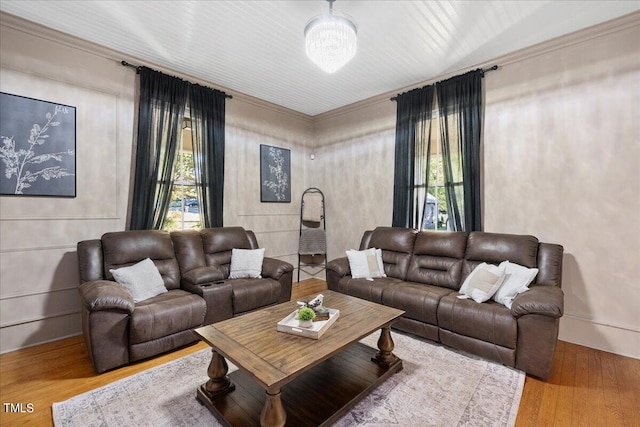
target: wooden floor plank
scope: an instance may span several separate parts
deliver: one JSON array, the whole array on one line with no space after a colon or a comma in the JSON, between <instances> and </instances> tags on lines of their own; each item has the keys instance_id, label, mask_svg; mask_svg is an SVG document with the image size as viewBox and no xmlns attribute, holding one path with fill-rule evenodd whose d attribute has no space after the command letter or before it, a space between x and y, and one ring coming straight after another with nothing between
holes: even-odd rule
<instances>
[{"instance_id":1,"label":"wooden floor plank","mask_svg":"<svg viewBox=\"0 0 640 427\"><path fill-rule=\"evenodd\" d=\"M556 409L556 414L554 420L554 425L559 426L572 426L572 416L574 399L576 362L577 346L567 345L563 354L560 381L560 387Z\"/></svg>"},{"instance_id":2,"label":"wooden floor plank","mask_svg":"<svg viewBox=\"0 0 640 427\"><path fill-rule=\"evenodd\" d=\"M627 358L616 355L612 355L614 359L622 412L624 426L636 427L640 426L640 381L637 380L640 376L640 366Z\"/></svg>"},{"instance_id":3,"label":"wooden floor plank","mask_svg":"<svg viewBox=\"0 0 640 427\"><path fill-rule=\"evenodd\" d=\"M531 377L526 377L519 409L516 420L516 426L523 427L536 426L537 424L538 414L540 410L541 398L544 392L544 385L541 380ZM525 406L523 402L529 402Z\"/></svg>"},{"instance_id":4,"label":"wooden floor plank","mask_svg":"<svg viewBox=\"0 0 640 427\"><path fill-rule=\"evenodd\" d=\"M623 417L620 399L620 393L616 369L615 355L601 351L600 355L600 364L599 368L602 374L604 399L605 408L607 415L606 425L613 427L624 426Z\"/></svg>"},{"instance_id":5,"label":"wooden floor plank","mask_svg":"<svg viewBox=\"0 0 640 427\"><path fill-rule=\"evenodd\" d=\"M591 404L587 410L590 425L606 426L607 422L607 416L605 407L604 390L601 367L601 352L593 349L588 349L588 390L592 399L590 399Z\"/></svg>"},{"instance_id":6,"label":"wooden floor plank","mask_svg":"<svg viewBox=\"0 0 640 427\"><path fill-rule=\"evenodd\" d=\"M576 347L575 363L574 388L571 421L571 425L578 427L589 426L589 416L590 412L587 406L587 399L589 391L588 386L588 377L589 363L588 348L584 347Z\"/></svg>"},{"instance_id":7,"label":"wooden floor plank","mask_svg":"<svg viewBox=\"0 0 640 427\"><path fill-rule=\"evenodd\" d=\"M589 355L585 393L576 391L576 377L576 360L578 349L585 347L570 343L559 341L550 378L547 382L531 377L526 379L516 423L517 427L526 426L571 425L571 416L574 412L574 394L581 394L585 402L580 405L589 417L587 426L599 426L600 412L604 408L606 426L640 426L640 360L624 357L593 349L586 349ZM0 355L0 390L2 403L34 403L34 413L10 413L0 410L0 423L3 427L23 426L52 427L51 406L53 402L62 401L74 396L208 347L203 342L142 362L99 375L94 372L87 355L82 336L78 336ZM297 300L306 295L316 295L326 289L326 282L318 279L309 279L293 286L292 299ZM557 397L555 404L550 402L554 393Z\"/></svg>"},{"instance_id":8,"label":"wooden floor plank","mask_svg":"<svg viewBox=\"0 0 640 427\"><path fill-rule=\"evenodd\" d=\"M566 346L565 342L559 342L556 348L556 352L553 366L548 380L540 385L543 389L543 394L539 406L536 423L538 425L553 425L556 411L558 397L560 385L559 384L561 376L561 363L556 363L563 359Z\"/></svg>"}]
</instances>

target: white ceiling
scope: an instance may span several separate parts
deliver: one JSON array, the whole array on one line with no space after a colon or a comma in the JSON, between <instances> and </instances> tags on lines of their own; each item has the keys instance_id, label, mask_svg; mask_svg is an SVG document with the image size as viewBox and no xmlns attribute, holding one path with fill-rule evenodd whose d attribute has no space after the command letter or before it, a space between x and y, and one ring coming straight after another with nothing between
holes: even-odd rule
<instances>
[{"instance_id":1,"label":"white ceiling","mask_svg":"<svg viewBox=\"0 0 640 427\"><path fill-rule=\"evenodd\" d=\"M349 104L486 62L513 51L633 12L640 9L640 1L390 1L336 1L333 8L352 16L358 24L358 50L354 59L335 74L325 74L307 59L304 51L303 30L309 19L328 10L328 3L323 0L277 1L120 1L1 0L0 10L115 50L138 59L146 65L162 67L209 82L214 87L241 92L312 116Z\"/></svg>"}]
</instances>

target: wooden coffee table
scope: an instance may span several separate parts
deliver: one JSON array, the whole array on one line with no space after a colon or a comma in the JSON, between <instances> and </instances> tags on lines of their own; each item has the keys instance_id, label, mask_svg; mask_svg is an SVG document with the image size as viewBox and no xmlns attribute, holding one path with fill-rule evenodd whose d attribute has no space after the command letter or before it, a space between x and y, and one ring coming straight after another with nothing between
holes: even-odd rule
<instances>
[{"instance_id":1,"label":"wooden coffee table","mask_svg":"<svg viewBox=\"0 0 640 427\"><path fill-rule=\"evenodd\" d=\"M394 343L391 338L390 325L405 312L331 291L324 291L324 306L341 310L339 318L319 340L312 339L276 331L276 324L298 307L295 302L284 303L197 329L196 333L212 347L212 359L207 372L210 380L197 389L197 399L209 409L224 426L240 426L328 426L335 422L372 390L389 377L402 369L402 361L393 354ZM378 351L358 342L380 328L381 332L378 342ZM226 359L235 364L239 369L229 374Z\"/></svg>"}]
</instances>

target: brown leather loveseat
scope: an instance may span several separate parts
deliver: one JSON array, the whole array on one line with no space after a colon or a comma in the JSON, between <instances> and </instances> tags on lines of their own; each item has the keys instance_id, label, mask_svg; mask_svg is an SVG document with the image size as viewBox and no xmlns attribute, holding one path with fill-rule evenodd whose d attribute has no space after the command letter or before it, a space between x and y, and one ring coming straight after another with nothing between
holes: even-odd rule
<instances>
[{"instance_id":1,"label":"brown leather loveseat","mask_svg":"<svg viewBox=\"0 0 640 427\"><path fill-rule=\"evenodd\" d=\"M162 231L123 231L104 234L101 239L81 241L77 246L79 263L83 334L89 355L95 369L99 373L174 349L199 340L193 328L222 320L269 305L289 301L291 294L293 265L282 261L265 257L262 266L261 277L229 279L232 249L258 249L255 234L240 227L224 227L191 231L179 231L170 233ZM110 270L131 266L147 258L151 260L159 272L167 291L136 303L128 290L114 280Z\"/></svg>"},{"instance_id":2,"label":"brown leather loveseat","mask_svg":"<svg viewBox=\"0 0 640 427\"><path fill-rule=\"evenodd\" d=\"M381 249L386 276L372 279L351 277L349 262L346 257L330 261L327 266L327 281L329 289L404 310L405 314L392 327L519 369L544 380L549 376L556 346L560 319L562 315L564 297L561 287L563 246L540 242L534 236L473 232L417 232L411 229L379 227L374 230L365 232L359 249L376 248ZM498 264L504 261L539 270L529 290L516 296L510 308L492 300L478 303L470 299L460 299L458 291L466 278L479 263Z\"/></svg>"}]
</instances>

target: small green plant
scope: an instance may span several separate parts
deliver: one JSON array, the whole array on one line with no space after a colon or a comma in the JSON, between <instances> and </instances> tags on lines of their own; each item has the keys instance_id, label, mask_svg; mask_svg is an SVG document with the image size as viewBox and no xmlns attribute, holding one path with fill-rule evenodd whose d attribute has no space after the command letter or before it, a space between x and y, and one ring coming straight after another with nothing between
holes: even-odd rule
<instances>
[{"instance_id":1,"label":"small green plant","mask_svg":"<svg viewBox=\"0 0 640 427\"><path fill-rule=\"evenodd\" d=\"M308 321L313 320L316 316L316 315L313 309L306 307L299 309L297 316L297 319L303 321Z\"/></svg>"}]
</instances>

